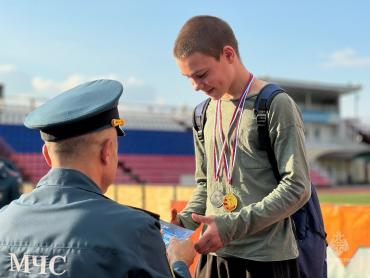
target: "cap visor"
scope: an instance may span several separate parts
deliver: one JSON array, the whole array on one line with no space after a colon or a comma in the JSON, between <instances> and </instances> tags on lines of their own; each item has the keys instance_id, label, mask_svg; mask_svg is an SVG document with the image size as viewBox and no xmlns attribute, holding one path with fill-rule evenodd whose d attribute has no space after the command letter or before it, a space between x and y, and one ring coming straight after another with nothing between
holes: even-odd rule
<instances>
[{"instance_id":1,"label":"cap visor","mask_svg":"<svg viewBox=\"0 0 370 278\"><path fill-rule=\"evenodd\" d=\"M124 133L123 129L119 126L116 127L117 135L118 136L125 136L125 131Z\"/></svg>"}]
</instances>

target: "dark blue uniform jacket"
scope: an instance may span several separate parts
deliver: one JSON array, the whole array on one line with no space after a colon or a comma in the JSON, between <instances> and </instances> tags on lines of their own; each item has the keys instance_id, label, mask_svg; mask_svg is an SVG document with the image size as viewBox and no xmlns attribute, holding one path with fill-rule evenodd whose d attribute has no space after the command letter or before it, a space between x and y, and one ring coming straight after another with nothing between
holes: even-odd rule
<instances>
[{"instance_id":1,"label":"dark blue uniform jacket","mask_svg":"<svg viewBox=\"0 0 370 278\"><path fill-rule=\"evenodd\" d=\"M31 193L25 194L0 211L0 277L95 277L100 278L111 277L173 277L167 260L165 247L161 237L159 224L158 220L143 212L119 204L105 197L93 181L79 171L68 169L51 169L48 174L41 179L37 186ZM190 277L184 263L175 263L178 270L178 277Z\"/></svg>"}]
</instances>

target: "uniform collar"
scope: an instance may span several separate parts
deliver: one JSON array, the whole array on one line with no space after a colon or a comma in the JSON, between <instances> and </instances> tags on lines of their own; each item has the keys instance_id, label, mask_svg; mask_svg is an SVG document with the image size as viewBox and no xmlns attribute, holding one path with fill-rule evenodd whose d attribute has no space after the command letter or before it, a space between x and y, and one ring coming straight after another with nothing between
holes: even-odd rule
<instances>
[{"instance_id":1,"label":"uniform collar","mask_svg":"<svg viewBox=\"0 0 370 278\"><path fill-rule=\"evenodd\" d=\"M80 188L84 190L91 191L98 194L102 194L101 190L94 181L93 181L87 176L83 173L77 170L64 168L52 168L45 176L41 178L36 187L47 186L74 186Z\"/></svg>"}]
</instances>

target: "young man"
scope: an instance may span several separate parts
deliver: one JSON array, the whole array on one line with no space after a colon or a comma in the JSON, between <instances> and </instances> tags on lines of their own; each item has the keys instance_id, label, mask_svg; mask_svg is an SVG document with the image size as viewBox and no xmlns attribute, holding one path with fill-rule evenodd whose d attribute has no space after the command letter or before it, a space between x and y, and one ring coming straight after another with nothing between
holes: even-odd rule
<instances>
[{"instance_id":1,"label":"young man","mask_svg":"<svg viewBox=\"0 0 370 278\"><path fill-rule=\"evenodd\" d=\"M203 92L212 99L206 111L206 122L204 128L204 143L194 133L196 168L195 175L197 186L191 199L184 210L179 214L173 210L173 223L194 229L201 223L205 224L206 229L195 246L201 255L197 270L196 277L298 277L297 257L298 252L291 219L288 217L306 203L310 196L310 181L305 149L303 125L298 107L287 94L282 93L274 98L269 111L269 132L282 180L277 183L265 150L260 150L259 145L256 120L253 109L256 96L267 83L256 78L241 62L237 41L230 26L223 20L210 16L196 16L187 21L180 31L174 45L174 55L182 74L190 80L195 90Z\"/></svg>"},{"instance_id":2,"label":"young man","mask_svg":"<svg viewBox=\"0 0 370 278\"><path fill-rule=\"evenodd\" d=\"M160 233L160 225L158 219L153 215L116 203L103 195L114 180L117 168L118 154L118 136L124 135L119 125L123 125L123 120L119 118L117 107L122 91L122 86L119 82L111 80L96 80L76 87L50 100L29 114L24 122L27 127L40 130L42 139L46 142L42 148L46 162L52 168L40 181L31 193L25 194L0 211L0 277L157 277L173 277L167 258L165 246ZM191 277L186 266L192 263L195 252L189 241L172 241L167 252L176 277Z\"/></svg>"}]
</instances>

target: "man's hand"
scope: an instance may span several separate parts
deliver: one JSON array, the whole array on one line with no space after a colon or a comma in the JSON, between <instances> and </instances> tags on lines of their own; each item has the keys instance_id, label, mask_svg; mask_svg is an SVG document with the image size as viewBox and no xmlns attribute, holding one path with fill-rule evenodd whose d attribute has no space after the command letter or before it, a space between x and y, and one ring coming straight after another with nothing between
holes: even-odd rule
<instances>
[{"instance_id":1,"label":"man's hand","mask_svg":"<svg viewBox=\"0 0 370 278\"><path fill-rule=\"evenodd\" d=\"M179 240L175 238L172 238L167 248L167 255L171 266L174 262L178 261L182 261L186 263L188 267L193 263L194 258L196 254L192 241L190 239L184 240Z\"/></svg>"},{"instance_id":2,"label":"man's hand","mask_svg":"<svg viewBox=\"0 0 370 278\"><path fill-rule=\"evenodd\" d=\"M223 243L219 234L218 229L215 222L215 216L204 216L193 213L192 215L192 219L196 222L201 224L202 223L206 225L207 225L207 229L199 240L195 245L195 247L196 251L202 254L208 254L208 253L217 251L219 249L224 246L224 243Z\"/></svg>"},{"instance_id":3,"label":"man's hand","mask_svg":"<svg viewBox=\"0 0 370 278\"><path fill-rule=\"evenodd\" d=\"M183 227L182 223L181 222L176 209L174 207L171 211L171 221L170 221L171 223L176 225L179 226Z\"/></svg>"}]
</instances>

